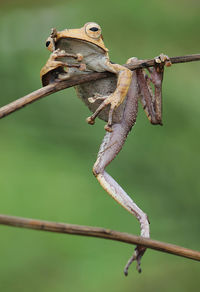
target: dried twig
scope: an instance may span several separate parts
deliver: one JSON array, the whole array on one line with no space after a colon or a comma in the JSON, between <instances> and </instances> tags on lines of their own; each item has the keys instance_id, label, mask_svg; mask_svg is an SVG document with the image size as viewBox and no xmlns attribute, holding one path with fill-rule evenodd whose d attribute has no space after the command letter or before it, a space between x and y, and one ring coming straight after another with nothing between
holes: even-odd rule
<instances>
[{"instance_id":1,"label":"dried twig","mask_svg":"<svg viewBox=\"0 0 200 292\"><path fill-rule=\"evenodd\" d=\"M80 84L91 81L108 77L112 75L112 74L108 72L102 73L90 73L73 77L68 80L56 82L39 89L23 97L18 99L11 103L0 108L0 119L31 103L41 98L49 95L58 91ZM173 64L195 61L200 61L200 53L195 55L191 55L175 57L171 57L170 59ZM140 68L153 67L155 64L154 58L149 60L142 60L138 61L135 65L123 65L132 70Z\"/></svg>"},{"instance_id":2,"label":"dried twig","mask_svg":"<svg viewBox=\"0 0 200 292\"><path fill-rule=\"evenodd\" d=\"M96 227L76 225L63 223L59 223L39 220L33 219L22 218L13 216L4 215L0 215L0 224L5 225L24 228L46 231L61 233L65 233L69 234L96 237L118 241L127 243L132 244L139 245L159 251L172 254L183 257L195 260L200 262L200 252L175 245L154 240L145 238L143 237L117 231Z\"/></svg>"}]
</instances>

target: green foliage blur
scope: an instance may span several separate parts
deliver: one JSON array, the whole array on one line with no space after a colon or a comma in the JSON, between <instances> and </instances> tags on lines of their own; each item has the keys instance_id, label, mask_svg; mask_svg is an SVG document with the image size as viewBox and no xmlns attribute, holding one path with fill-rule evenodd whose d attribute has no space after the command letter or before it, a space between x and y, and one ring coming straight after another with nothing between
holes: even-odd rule
<instances>
[{"instance_id":1,"label":"green foliage blur","mask_svg":"<svg viewBox=\"0 0 200 292\"><path fill-rule=\"evenodd\" d=\"M75 95L74 89L68 89L45 98L5 118L0 121L0 213L31 218L105 227L139 235L139 224L136 220L105 193L93 176L91 171L100 144L105 133L102 121L98 120L93 128L84 121L89 114L88 110ZM172 56L200 53L199 29L200 23L200 2L195 0L156 1L132 0L123 1L59 0L55 1L1 0L0 5L0 80L1 87L0 104L2 106L41 87L39 72L50 54L45 47L45 41L53 26L60 30L67 28L78 28L88 21L95 21L102 26L105 43L109 49L111 60L123 64L130 56L136 56L141 59L152 58L162 52ZM199 249L199 213L200 201L199 197L200 183L199 177L200 163L199 115L200 111L200 62L175 65L166 69L164 78L163 91L164 98L163 127L150 125L143 111L139 110L137 123L130 134L122 151L108 168L108 172L119 182L135 201L150 217L152 238L195 249ZM123 267L135 248L121 243L97 239L19 229L0 225L0 292L21 292L108 291L112 292L147 291L197 291L199 284L200 263L162 253L148 250L142 261L143 273L139 276L133 263L127 279L123 274Z\"/></svg>"}]
</instances>

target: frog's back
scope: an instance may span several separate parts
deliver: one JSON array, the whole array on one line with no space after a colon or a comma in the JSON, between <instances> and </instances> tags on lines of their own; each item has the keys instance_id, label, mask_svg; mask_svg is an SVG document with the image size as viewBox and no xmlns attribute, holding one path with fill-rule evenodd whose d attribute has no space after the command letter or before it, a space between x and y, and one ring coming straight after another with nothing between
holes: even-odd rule
<instances>
[{"instance_id":1,"label":"frog's back","mask_svg":"<svg viewBox=\"0 0 200 292\"><path fill-rule=\"evenodd\" d=\"M113 77L106 78L90 82L75 86L76 91L79 98L84 102L91 112L95 112L96 110L102 102L102 100L97 100L93 103L89 102L88 98L93 97L95 94L103 96L107 96L111 94L115 91L117 83L117 79L114 75ZM114 123L118 123L121 121L126 101L126 98L125 100L115 111L113 117L113 121ZM98 116L101 119L107 122L108 120L108 115L110 106L108 106L102 110Z\"/></svg>"}]
</instances>

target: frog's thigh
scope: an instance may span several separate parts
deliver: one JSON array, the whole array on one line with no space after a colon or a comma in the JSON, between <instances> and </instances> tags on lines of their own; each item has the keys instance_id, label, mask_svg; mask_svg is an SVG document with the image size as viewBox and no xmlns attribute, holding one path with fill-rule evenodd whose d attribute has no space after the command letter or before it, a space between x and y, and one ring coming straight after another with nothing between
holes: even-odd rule
<instances>
[{"instance_id":1,"label":"frog's thigh","mask_svg":"<svg viewBox=\"0 0 200 292\"><path fill-rule=\"evenodd\" d=\"M112 128L113 131L106 134L100 147L99 152L97 158L97 160L94 165L93 171L95 175L103 171L106 166L112 161L119 152L121 149L126 139L128 132L123 126L123 124L114 124Z\"/></svg>"},{"instance_id":2,"label":"frog's thigh","mask_svg":"<svg viewBox=\"0 0 200 292\"><path fill-rule=\"evenodd\" d=\"M104 170L107 165L112 161L121 149L125 141L127 133L126 129L123 126L123 124L113 124L113 131L106 134L102 143L97 157L97 161L95 163L93 168L93 172L99 182L108 194L112 197L127 210L132 213L132 209L137 205L133 206L133 202L130 198L115 180Z\"/></svg>"}]
</instances>

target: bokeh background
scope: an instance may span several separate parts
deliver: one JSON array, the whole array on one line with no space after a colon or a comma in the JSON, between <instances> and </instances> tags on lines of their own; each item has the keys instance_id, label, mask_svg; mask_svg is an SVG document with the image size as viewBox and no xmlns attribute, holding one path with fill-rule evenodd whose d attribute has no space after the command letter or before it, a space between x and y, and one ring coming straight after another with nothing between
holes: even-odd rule
<instances>
[{"instance_id":1,"label":"bokeh background","mask_svg":"<svg viewBox=\"0 0 200 292\"><path fill-rule=\"evenodd\" d=\"M91 171L99 146L104 135L103 122L99 120L92 128L84 120L89 114L88 110L75 95L74 89L68 89L45 98L5 118L0 121L0 213L46 220L106 227L139 235L139 223L104 192L93 176ZM0 0L0 82L1 86L0 105L6 104L41 87L39 72L50 54L45 47L45 40L53 26L60 30L67 28L78 28L88 21L98 22L102 26L105 43L109 49L111 60L123 64L130 57L151 58L163 52L171 56L200 53L199 29L200 23L200 2L195 0L151 1L142 0L108 1L59 0L55 1ZM200 160L199 155L200 141L199 137L200 91L200 62L175 65L165 71L163 90L164 100L163 127L150 125L144 113L140 108L137 122L121 152L108 168L108 172L119 182L135 201L150 217L152 238L195 249L199 249L199 208L200 204L199 193L200 187L199 170ZM0 226L0 291L6 292L17 291L43 292L50 291L116 291L197 291L200 283L199 278L200 266L197 262L149 250L142 261L143 273L139 276L133 263L127 279L123 274L123 268L134 248L126 244L98 239L48 233Z\"/></svg>"}]
</instances>

